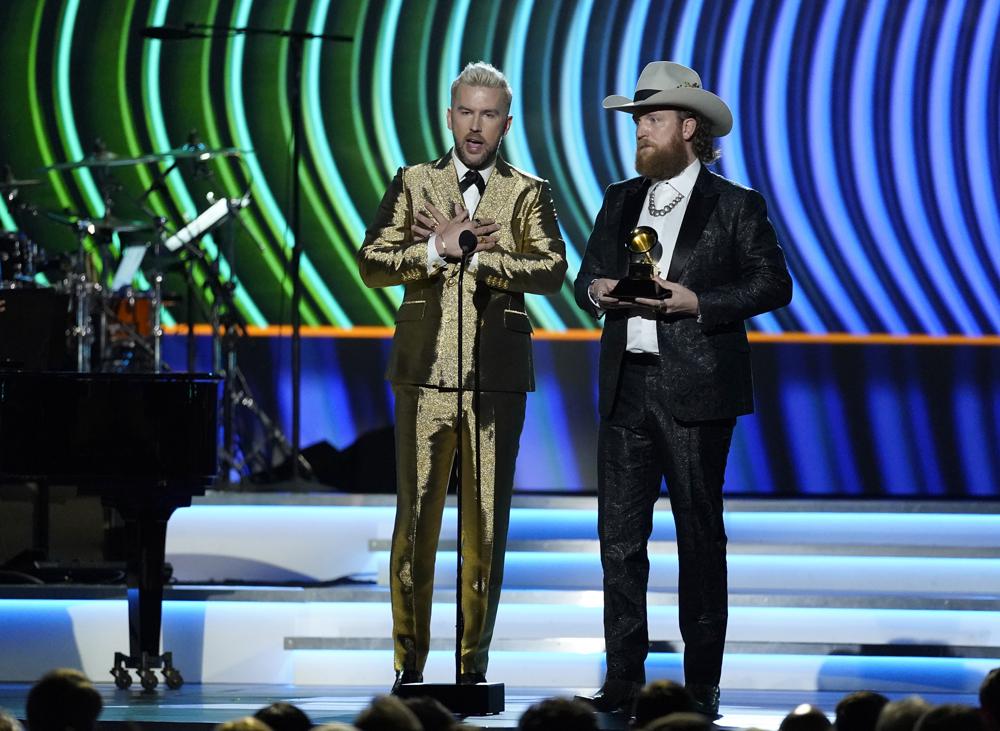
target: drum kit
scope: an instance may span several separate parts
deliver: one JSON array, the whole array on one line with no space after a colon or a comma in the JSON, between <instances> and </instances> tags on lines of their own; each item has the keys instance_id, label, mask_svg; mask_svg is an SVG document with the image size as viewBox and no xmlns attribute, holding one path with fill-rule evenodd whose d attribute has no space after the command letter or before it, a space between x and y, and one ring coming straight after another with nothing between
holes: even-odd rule
<instances>
[{"instance_id":1,"label":"drum kit","mask_svg":"<svg viewBox=\"0 0 1000 731\"><path fill-rule=\"evenodd\" d=\"M235 221L239 210L249 204L249 194L233 199L208 196L209 207L174 231L145 204L180 162L189 160L194 177L210 178L205 162L218 158L240 158L251 151L233 148L207 149L192 132L187 145L160 153L123 158L108 151L98 142L93 153L81 159L40 168L43 174L88 170L101 194L104 210L100 218L70 211L46 210L27 201L21 190L39 190L43 180L16 178L8 166L0 174L0 189L16 230L0 232L0 369L10 368L112 373L158 373L172 368L161 357L161 310L180 299L163 288L166 272L182 271L187 289L188 371L195 371L195 339L193 335L195 289L205 288L211 292L211 305L202 311L211 328L213 362L210 370L223 376L220 456L227 482L234 476L269 475L274 466L294 452L285 435L254 398L237 362L237 342L247 334L247 324L234 304L235 281L222 276L219 257L210 256L200 243L200 237L224 220ZM125 189L115 179L115 173L124 168L162 162L142 196L128 198L140 215L132 219L119 216L115 196ZM70 232L75 242L57 255L37 245L25 230L38 228L38 217ZM233 262L232 234L221 247L228 261ZM299 454L302 474L309 474L309 466ZM201 274L195 287L194 268Z\"/></svg>"},{"instance_id":2,"label":"drum kit","mask_svg":"<svg viewBox=\"0 0 1000 731\"><path fill-rule=\"evenodd\" d=\"M170 235L165 218L154 215L145 202L182 160L192 160L197 175L206 162L215 158L239 157L245 152L234 148L207 149L192 132L187 145L160 153L125 158L108 151L98 139L92 154L78 160L50 165L39 170L44 173L88 170L100 190L104 208L103 216L96 217L69 211L45 210L27 201L23 191L40 187L44 181L37 178L17 178L7 165L0 175L0 190L16 230L0 231L0 298L13 303L20 295L26 302L54 296L64 303L66 346L62 366L82 372L160 372L164 367L161 354L161 312L174 298L163 290L165 267L184 268L180 256L163 257L175 247L163 247ZM134 202L141 215L132 220L114 214L116 194L124 188L114 178L120 169L159 162L167 166L153 175L153 184ZM29 219L40 215L70 231L76 241L69 252L56 254L38 246L25 231ZM196 239L183 242L192 255L191 259L205 260Z\"/></svg>"}]
</instances>

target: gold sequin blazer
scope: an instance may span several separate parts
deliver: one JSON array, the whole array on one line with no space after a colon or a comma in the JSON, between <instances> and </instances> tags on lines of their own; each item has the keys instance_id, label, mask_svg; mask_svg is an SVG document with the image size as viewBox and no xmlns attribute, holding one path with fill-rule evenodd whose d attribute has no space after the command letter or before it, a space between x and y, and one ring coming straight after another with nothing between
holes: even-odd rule
<instances>
[{"instance_id":1,"label":"gold sequin blazer","mask_svg":"<svg viewBox=\"0 0 1000 731\"><path fill-rule=\"evenodd\" d=\"M465 389L521 392L534 390L531 339L532 328L525 309L524 293L556 293L563 283L567 265L548 183L514 168L498 157L475 215L481 219L493 219L500 225L498 246L478 254L476 272L464 272L462 291L463 317L462 382ZM382 200L358 255L360 275L368 287L404 286L404 297L395 318L396 326L386 377L393 382L457 389L459 383L457 333L459 263L454 262L428 275L426 240L415 241L411 231L415 212L424 209L428 201L450 216L463 201L450 152L437 161L399 169Z\"/></svg>"}]
</instances>

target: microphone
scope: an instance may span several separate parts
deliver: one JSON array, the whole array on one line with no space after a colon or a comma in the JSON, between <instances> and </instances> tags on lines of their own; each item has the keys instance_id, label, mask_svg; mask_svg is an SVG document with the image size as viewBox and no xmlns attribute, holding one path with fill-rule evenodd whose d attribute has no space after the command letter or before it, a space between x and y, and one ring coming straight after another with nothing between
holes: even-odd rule
<instances>
[{"instance_id":1,"label":"microphone","mask_svg":"<svg viewBox=\"0 0 1000 731\"><path fill-rule=\"evenodd\" d=\"M140 29L140 36L144 38L163 40L178 40L191 38L196 36L187 28L182 28L167 26L153 26Z\"/></svg>"},{"instance_id":2,"label":"microphone","mask_svg":"<svg viewBox=\"0 0 1000 731\"><path fill-rule=\"evenodd\" d=\"M470 230L466 229L460 233L458 241L459 246L462 251L464 256L468 255L476 249L478 241L476 235Z\"/></svg>"}]
</instances>

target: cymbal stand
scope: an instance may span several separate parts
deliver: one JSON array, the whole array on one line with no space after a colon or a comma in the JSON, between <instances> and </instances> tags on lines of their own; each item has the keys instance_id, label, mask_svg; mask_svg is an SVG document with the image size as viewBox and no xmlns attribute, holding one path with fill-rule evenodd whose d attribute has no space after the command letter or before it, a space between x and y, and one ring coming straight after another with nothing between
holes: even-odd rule
<instances>
[{"instance_id":1,"label":"cymbal stand","mask_svg":"<svg viewBox=\"0 0 1000 731\"><path fill-rule=\"evenodd\" d=\"M72 292L75 314L74 323L70 330L70 338L74 341L76 354L76 367L78 372L91 372L91 354L94 338L94 331L90 321L90 291L101 292L100 283L92 283L88 280L86 262L85 237L94 232L94 224L85 220L78 220L75 225L78 243L76 268L72 275Z\"/></svg>"},{"instance_id":2,"label":"cymbal stand","mask_svg":"<svg viewBox=\"0 0 1000 731\"><path fill-rule=\"evenodd\" d=\"M162 338L163 334L161 306L162 302L162 291L163 273L160 268L160 259L161 243L164 236L166 219L162 217L157 217L157 226L156 233L153 238L152 251L156 268L151 273L153 294L151 303L152 315L153 359L153 373L160 373L162 369Z\"/></svg>"}]
</instances>

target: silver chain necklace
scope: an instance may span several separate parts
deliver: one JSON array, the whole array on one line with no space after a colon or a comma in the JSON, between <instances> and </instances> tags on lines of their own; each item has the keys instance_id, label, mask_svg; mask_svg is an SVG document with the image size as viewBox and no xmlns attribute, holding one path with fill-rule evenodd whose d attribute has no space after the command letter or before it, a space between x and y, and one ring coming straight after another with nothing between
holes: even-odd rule
<instances>
[{"instance_id":1,"label":"silver chain necklace","mask_svg":"<svg viewBox=\"0 0 1000 731\"><path fill-rule=\"evenodd\" d=\"M654 186L650 192L648 202L648 213L654 217L661 217L666 215L672 211L684 198L683 194L678 192L675 198L674 198L661 208L654 207L655 192L657 188L665 183L665 181L660 181Z\"/></svg>"}]
</instances>

